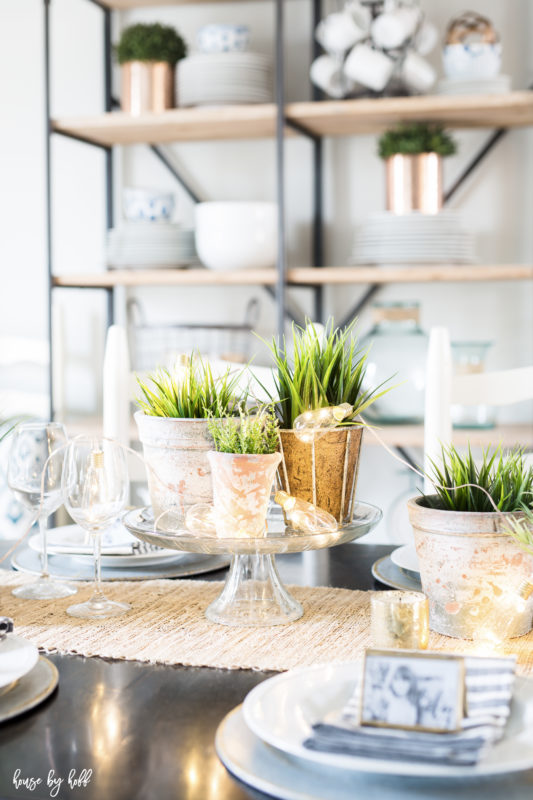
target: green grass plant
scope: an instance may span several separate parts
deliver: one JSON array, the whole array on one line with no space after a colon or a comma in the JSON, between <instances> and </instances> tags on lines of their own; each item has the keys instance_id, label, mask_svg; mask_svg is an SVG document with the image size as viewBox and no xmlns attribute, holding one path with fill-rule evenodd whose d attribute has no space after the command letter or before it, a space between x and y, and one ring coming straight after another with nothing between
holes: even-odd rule
<instances>
[{"instance_id":1,"label":"green grass plant","mask_svg":"<svg viewBox=\"0 0 533 800\"><path fill-rule=\"evenodd\" d=\"M241 454L270 454L277 451L279 438L279 425L272 406L268 406L258 410L239 410L239 418L221 419L211 418L207 424L215 444L215 449L219 452Z\"/></svg>"},{"instance_id":2,"label":"green grass plant","mask_svg":"<svg viewBox=\"0 0 533 800\"><path fill-rule=\"evenodd\" d=\"M335 328L331 320L323 335L310 322L305 329L293 324L293 356L289 355L285 337L281 345L275 339L268 345L273 356L275 368L275 379L279 400L275 407L281 429L292 429L297 416L306 411L348 403L353 406L353 413L340 424L353 424L357 422L356 417L364 411L376 400L393 387L382 389L384 383L373 389L363 389L367 360L367 351L358 350L354 329L356 324L356 319L344 329Z\"/></svg>"},{"instance_id":3,"label":"green grass plant","mask_svg":"<svg viewBox=\"0 0 533 800\"><path fill-rule=\"evenodd\" d=\"M240 408L246 403L246 395L239 397L238 386L242 371L235 372L229 367L220 377L215 377L208 362L204 362L198 355L193 355L187 368L180 374L161 367L145 379L137 378L141 393L137 398L137 403L140 410L148 416L182 418L196 418L225 417L238 415Z\"/></svg>"},{"instance_id":4,"label":"green grass plant","mask_svg":"<svg viewBox=\"0 0 533 800\"><path fill-rule=\"evenodd\" d=\"M533 467L526 466L522 449L516 448L505 454L501 447L483 450L479 465L475 460L469 447L466 453L461 454L453 447L442 448L442 464L433 463L429 476L435 487L435 495L422 495L421 505L431 508L450 511L483 513L499 511L503 513L526 511L533 509Z\"/></svg>"}]
</instances>

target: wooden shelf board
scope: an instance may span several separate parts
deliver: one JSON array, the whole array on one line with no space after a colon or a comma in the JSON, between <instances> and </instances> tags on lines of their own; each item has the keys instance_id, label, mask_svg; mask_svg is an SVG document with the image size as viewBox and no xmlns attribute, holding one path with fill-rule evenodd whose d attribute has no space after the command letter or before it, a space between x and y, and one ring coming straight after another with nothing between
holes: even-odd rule
<instances>
[{"instance_id":1,"label":"wooden shelf board","mask_svg":"<svg viewBox=\"0 0 533 800\"><path fill-rule=\"evenodd\" d=\"M491 429L453 429L453 442L456 446L463 447L469 443L473 446L478 447L501 444L506 447L512 447L518 444L527 449L533 449L533 424L524 424L502 425ZM423 441L424 437L422 425L384 425L376 427L376 432L389 447L423 448ZM101 435L102 427L102 421L100 417L71 415L65 421L69 435L88 434ZM364 446L381 446L371 431L365 431L364 436ZM133 441L138 438L138 432L132 419L130 429L130 436Z\"/></svg>"},{"instance_id":2,"label":"wooden shelf board","mask_svg":"<svg viewBox=\"0 0 533 800\"><path fill-rule=\"evenodd\" d=\"M125 10L129 9L155 7L167 5L182 5L191 4L227 2L227 0L99 0L103 5L114 10Z\"/></svg>"},{"instance_id":3,"label":"wooden shelf board","mask_svg":"<svg viewBox=\"0 0 533 800\"><path fill-rule=\"evenodd\" d=\"M513 127L533 125L533 91L518 91L504 94L456 96L440 95L317 102L304 102L289 104L286 109L287 117L304 126L317 135L330 136L343 136L359 134L377 133L400 121L437 121L455 128Z\"/></svg>"},{"instance_id":4,"label":"wooden shelf board","mask_svg":"<svg viewBox=\"0 0 533 800\"><path fill-rule=\"evenodd\" d=\"M411 267L329 267L315 268L311 267L291 268L287 272L288 284L293 286L367 284L449 282L463 282L533 280L533 265L467 265ZM71 274L54 276L53 286L75 288L111 288L117 286L135 287L140 286L195 286L276 285L278 275L274 269L255 269L221 272L200 268L185 269L154 269L148 270L120 269L103 272Z\"/></svg>"},{"instance_id":5,"label":"wooden shelf board","mask_svg":"<svg viewBox=\"0 0 533 800\"><path fill-rule=\"evenodd\" d=\"M54 276L53 285L74 288L111 288L117 286L133 287L138 286L168 286L177 285L181 286L192 285L274 285L277 281L277 274L275 269L255 269L231 271L214 271L202 268L193 268L189 269L152 269L148 270L126 269L119 269L96 273L83 273L59 276Z\"/></svg>"},{"instance_id":6,"label":"wooden shelf board","mask_svg":"<svg viewBox=\"0 0 533 800\"><path fill-rule=\"evenodd\" d=\"M430 120L439 121L453 127L509 127L533 125L533 91L521 91L495 95L449 96L428 95L430 96L293 103L286 105L286 117L303 126L316 135L337 136L376 133L399 121ZM107 146L146 143L166 143L183 141L268 138L275 135L276 108L274 104L252 104L213 108L194 108L172 109L162 113L147 113L137 116L119 112L80 117L60 117L53 122L54 131L81 137Z\"/></svg>"},{"instance_id":7,"label":"wooden shelf board","mask_svg":"<svg viewBox=\"0 0 533 800\"><path fill-rule=\"evenodd\" d=\"M505 447L512 447L518 444L527 449L533 449L533 424L514 424L497 426L491 429L454 429L452 435L452 441L455 446L462 447L467 446L469 442L472 446L479 447L495 446L501 443ZM422 425L376 425L376 432L379 436L388 446L411 447L423 448L424 440L424 430ZM364 446L380 446L379 442L370 430L364 432Z\"/></svg>"},{"instance_id":8,"label":"wooden shelf board","mask_svg":"<svg viewBox=\"0 0 533 800\"><path fill-rule=\"evenodd\" d=\"M187 108L173 109L160 113L146 113L137 116L118 111L98 115L70 118L66 117L54 120L53 129L58 132L80 137L102 145L126 145L147 143L156 144L186 141L270 138L275 135L276 108L275 104L251 104L245 105L228 106L221 108Z\"/></svg>"},{"instance_id":9,"label":"wooden shelf board","mask_svg":"<svg viewBox=\"0 0 533 800\"><path fill-rule=\"evenodd\" d=\"M290 283L295 285L300 284L362 284L375 283L380 284L399 283L452 282L463 282L517 280L533 279L533 266L527 265L418 265L414 267L349 266L345 267L325 267L319 268L305 267L288 270L288 278Z\"/></svg>"}]
</instances>

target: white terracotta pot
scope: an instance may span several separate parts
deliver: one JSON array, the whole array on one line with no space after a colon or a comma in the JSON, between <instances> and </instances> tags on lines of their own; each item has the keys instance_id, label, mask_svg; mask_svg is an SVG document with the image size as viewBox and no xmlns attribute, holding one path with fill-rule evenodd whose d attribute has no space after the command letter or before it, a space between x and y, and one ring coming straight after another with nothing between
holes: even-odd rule
<instances>
[{"instance_id":1,"label":"white terracotta pot","mask_svg":"<svg viewBox=\"0 0 533 800\"><path fill-rule=\"evenodd\" d=\"M512 538L504 532L506 525L505 516L495 513L457 512L431 509L420 505L420 497L408 501L409 518L413 528L423 590L430 602L430 630L453 637L475 639L483 633L482 628L493 630L496 635L503 630L506 637L521 636L531 631L533 615L533 596L528 599L520 611L518 605L509 612L509 607L517 597L515 591L524 579L531 579L533 572L533 558L517 546ZM515 622L509 623L511 612ZM520 517L520 513L508 516Z\"/></svg>"},{"instance_id":2,"label":"white terracotta pot","mask_svg":"<svg viewBox=\"0 0 533 800\"><path fill-rule=\"evenodd\" d=\"M209 433L207 419L186 419L148 416L139 411L135 415L146 462L149 491L155 518L167 510L185 514L188 508L197 503L212 503L211 472L207 454L213 447L213 441Z\"/></svg>"},{"instance_id":3,"label":"white terracotta pot","mask_svg":"<svg viewBox=\"0 0 533 800\"><path fill-rule=\"evenodd\" d=\"M219 537L241 538L248 537L257 538L265 535L266 516L273 483L276 471L281 459L280 453L268 454L235 454L210 451L208 455L212 473L213 495L216 531Z\"/></svg>"}]
</instances>

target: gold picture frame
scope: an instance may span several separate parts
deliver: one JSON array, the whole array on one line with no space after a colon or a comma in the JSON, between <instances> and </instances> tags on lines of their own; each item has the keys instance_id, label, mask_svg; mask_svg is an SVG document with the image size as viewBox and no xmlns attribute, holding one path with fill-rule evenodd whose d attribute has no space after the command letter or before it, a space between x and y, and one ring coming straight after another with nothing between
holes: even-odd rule
<instances>
[{"instance_id":1,"label":"gold picture frame","mask_svg":"<svg viewBox=\"0 0 533 800\"><path fill-rule=\"evenodd\" d=\"M359 720L361 726L367 726L438 733L452 733L461 729L461 723L465 715L465 664L462 656L423 651L368 649L364 655L360 697Z\"/></svg>"}]
</instances>

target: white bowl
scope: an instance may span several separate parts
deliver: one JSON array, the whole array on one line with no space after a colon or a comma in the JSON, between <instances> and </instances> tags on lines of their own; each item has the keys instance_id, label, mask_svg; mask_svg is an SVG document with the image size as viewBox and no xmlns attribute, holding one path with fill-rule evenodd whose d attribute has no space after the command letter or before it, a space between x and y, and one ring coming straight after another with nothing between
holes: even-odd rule
<instances>
[{"instance_id":1,"label":"white bowl","mask_svg":"<svg viewBox=\"0 0 533 800\"><path fill-rule=\"evenodd\" d=\"M175 199L172 193L140 188L123 188L123 210L125 218L130 221L167 221L171 219L174 209L175 203Z\"/></svg>"},{"instance_id":2,"label":"white bowl","mask_svg":"<svg viewBox=\"0 0 533 800\"><path fill-rule=\"evenodd\" d=\"M198 255L203 264L213 270L225 270L274 267L276 262L278 232L276 203L263 202L205 202L195 206L195 236Z\"/></svg>"},{"instance_id":3,"label":"white bowl","mask_svg":"<svg viewBox=\"0 0 533 800\"><path fill-rule=\"evenodd\" d=\"M446 45L443 50L443 63L446 76L453 79L494 78L500 71L502 54L501 43L494 43L475 42L467 44L456 44Z\"/></svg>"},{"instance_id":4,"label":"white bowl","mask_svg":"<svg viewBox=\"0 0 533 800\"><path fill-rule=\"evenodd\" d=\"M209 24L199 29L196 36L197 46L201 53L243 52L248 49L250 37L250 32L248 27L244 25L222 24Z\"/></svg>"}]
</instances>

